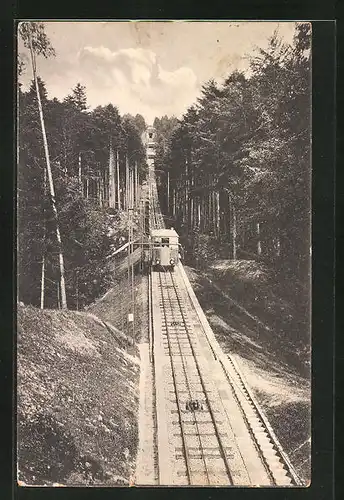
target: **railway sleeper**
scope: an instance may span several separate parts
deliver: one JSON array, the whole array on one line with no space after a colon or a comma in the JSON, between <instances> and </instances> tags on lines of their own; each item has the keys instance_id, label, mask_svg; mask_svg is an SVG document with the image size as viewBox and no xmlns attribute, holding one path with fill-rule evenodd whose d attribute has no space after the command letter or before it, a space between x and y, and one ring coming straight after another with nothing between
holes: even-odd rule
<instances>
[{"instance_id":1,"label":"railway sleeper","mask_svg":"<svg viewBox=\"0 0 344 500\"><path fill-rule=\"evenodd\" d=\"M191 459L201 459L203 458L218 459L223 461L223 456L220 450L218 448L216 452L206 452L203 450L198 450L193 453L188 450L188 457ZM234 459L236 455L230 452L228 452L224 455L229 459ZM182 450L180 453L176 452L175 454L176 458L185 458L185 455Z\"/></svg>"},{"instance_id":2,"label":"railway sleeper","mask_svg":"<svg viewBox=\"0 0 344 500\"><path fill-rule=\"evenodd\" d=\"M184 356L195 358L193 352L182 351L182 352L175 350L176 351L171 353L171 349L164 347L164 355L165 353L167 357L172 357L175 364L179 369L179 366L183 367L182 362Z\"/></svg>"},{"instance_id":3,"label":"railway sleeper","mask_svg":"<svg viewBox=\"0 0 344 500\"><path fill-rule=\"evenodd\" d=\"M208 474L214 476L224 476L224 472L223 468L219 469L220 468L207 467ZM186 472L182 470L180 470L176 472L178 476L181 476L186 479L187 477ZM190 472L193 474L202 474L204 478L204 467L203 470L194 470ZM227 479L227 482L223 484L228 484L228 477L226 473L225 475Z\"/></svg>"},{"instance_id":4,"label":"railway sleeper","mask_svg":"<svg viewBox=\"0 0 344 500\"><path fill-rule=\"evenodd\" d=\"M217 439L217 435L213 432L202 432L202 437L212 437L215 439ZM186 436L193 436L196 435L192 432L183 432L183 435ZM227 433L225 432L221 432L223 433L218 432L218 436L221 437L226 437L227 435ZM181 439L181 432L175 432L174 431L173 436L180 437Z\"/></svg>"},{"instance_id":5,"label":"railway sleeper","mask_svg":"<svg viewBox=\"0 0 344 500\"><path fill-rule=\"evenodd\" d=\"M178 347L185 348L189 348L189 344L188 342L183 340L183 342L179 341L169 341L169 342L163 338L163 341L162 341L164 348L165 346Z\"/></svg>"},{"instance_id":6,"label":"railway sleeper","mask_svg":"<svg viewBox=\"0 0 344 500\"><path fill-rule=\"evenodd\" d=\"M200 390L194 390L193 393L198 394L204 395L204 393L203 389L198 389ZM188 390L184 390L185 389L181 390L178 390L178 393L181 394L189 394L190 391ZM169 391L171 394L175 394L175 390L171 390Z\"/></svg>"},{"instance_id":7,"label":"railway sleeper","mask_svg":"<svg viewBox=\"0 0 344 500\"><path fill-rule=\"evenodd\" d=\"M177 382L179 386L178 392L183 391L188 392L188 385L190 388L190 392L202 392L204 395L204 391L202 386L198 381L192 382L188 381L190 382L187 384L183 382L179 381L179 383L177 380ZM169 383L168 386L175 387L173 383ZM175 393L175 388L174 391ZM210 394L210 389L209 391ZM208 391L206 391L207 392L208 394Z\"/></svg>"},{"instance_id":8,"label":"railway sleeper","mask_svg":"<svg viewBox=\"0 0 344 500\"><path fill-rule=\"evenodd\" d=\"M201 421L194 419L191 420L183 420L183 425L194 426L198 425L197 426L199 427L200 425L205 426L210 426L214 427L214 423L213 420L203 420ZM215 424L216 426L223 425L225 421L215 420ZM180 421L178 420L173 420L171 421L172 425L176 425L180 426ZM203 431L202 434L204 434Z\"/></svg>"},{"instance_id":9,"label":"railway sleeper","mask_svg":"<svg viewBox=\"0 0 344 500\"><path fill-rule=\"evenodd\" d=\"M172 413L185 413L189 414L191 412L197 411L201 411L209 413L209 411L206 407L206 409L185 409L181 408L180 410L176 409L178 410L170 409L171 414ZM222 413L220 410L212 409L212 413L218 413L216 414ZM187 404L186 402L185 404ZM203 424L203 421L202 422Z\"/></svg>"},{"instance_id":10,"label":"railway sleeper","mask_svg":"<svg viewBox=\"0 0 344 500\"><path fill-rule=\"evenodd\" d=\"M193 353L181 353L183 354L178 353L175 353L171 355L174 356L189 357L193 358L194 357ZM167 357L168 356L170 355L170 352L167 350L165 350L164 353Z\"/></svg>"},{"instance_id":11,"label":"railway sleeper","mask_svg":"<svg viewBox=\"0 0 344 500\"><path fill-rule=\"evenodd\" d=\"M195 459L197 460L208 459L212 459L219 460L223 461L223 458L220 452L219 451L217 455L216 455L204 453L200 453L193 455L189 455L189 460ZM183 454L175 454L175 458L180 460L181 459L185 460L185 455Z\"/></svg>"}]
</instances>

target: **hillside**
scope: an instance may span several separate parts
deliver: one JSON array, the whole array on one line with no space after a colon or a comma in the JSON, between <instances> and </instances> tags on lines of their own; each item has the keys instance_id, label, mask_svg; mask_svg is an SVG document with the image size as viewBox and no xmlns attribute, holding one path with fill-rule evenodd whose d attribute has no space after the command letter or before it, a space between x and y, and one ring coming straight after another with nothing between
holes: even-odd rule
<instances>
[{"instance_id":1,"label":"hillside","mask_svg":"<svg viewBox=\"0 0 344 500\"><path fill-rule=\"evenodd\" d=\"M107 328L96 316L73 311L42 310L29 306L18 305L18 348L17 352L18 374L18 480L26 484L35 485L58 483L64 485L103 485L128 484L134 468L137 446L137 426L139 363L138 352L132 346L130 354L125 351L126 339L114 329Z\"/></svg>"},{"instance_id":2,"label":"hillside","mask_svg":"<svg viewBox=\"0 0 344 500\"><path fill-rule=\"evenodd\" d=\"M291 460L298 473L305 482L310 480L310 383L309 348L310 336L307 330L307 317L301 317L292 300L287 298L286 293L282 294L279 286L275 285L269 274L269 270L258 263L244 261L215 262L213 266L204 271L185 266L186 272L217 339L224 351L236 359L248 383L269 420L278 438Z\"/></svg>"}]
</instances>

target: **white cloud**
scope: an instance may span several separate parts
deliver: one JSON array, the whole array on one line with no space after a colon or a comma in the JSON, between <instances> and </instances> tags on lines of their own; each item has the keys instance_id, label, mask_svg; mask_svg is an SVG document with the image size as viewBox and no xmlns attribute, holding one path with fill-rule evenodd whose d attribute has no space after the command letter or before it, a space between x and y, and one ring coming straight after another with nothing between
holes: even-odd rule
<instances>
[{"instance_id":1,"label":"white cloud","mask_svg":"<svg viewBox=\"0 0 344 500\"><path fill-rule=\"evenodd\" d=\"M270 36L277 27L283 39L290 42L292 38L294 23L290 22L156 22L45 22L48 36L56 50L57 58L38 58L38 66L39 74L46 83L49 96L63 99L78 82L86 86L88 103L91 107L112 103L118 107L121 113L142 113L148 122L163 114L180 116L198 98L200 86L212 77L219 82L235 69L247 70L249 64L245 56L252 53L255 46L266 47ZM29 85L32 75L29 65L21 79L26 89ZM19 39L19 53L27 52Z\"/></svg>"},{"instance_id":2,"label":"white cloud","mask_svg":"<svg viewBox=\"0 0 344 500\"><path fill-rule=\"evenodd\" d=\"M196 75L194 73L191 69L186 67L182 67L173 72L165 71L159 65L159 76L162 82L176 87L180 86L184 86L193 87L196 85L197 81Z\"/></svg>"},{"instance_id":3,"label":"white cloud","mask_svg":"<svg viewBox=\"0 0 344 500\"><path fill-rule=\"evenodd\" d=\"M94 106L111 102L117 106L121 112L140 113L144 115L147 121L152 122L155 116L160 116L164 114L182 114L190 103L196 98L198 93L197 78L192 69L187 67L180 67L173 71L167 71L158 63L156 54L151 50L140 48L129 48L112 51L108 48L103 46L94 47L86 46L78 53L78 71L79 79L83 78L82 82L87 88L89 105Z\"/></svg>"}]
</instances>

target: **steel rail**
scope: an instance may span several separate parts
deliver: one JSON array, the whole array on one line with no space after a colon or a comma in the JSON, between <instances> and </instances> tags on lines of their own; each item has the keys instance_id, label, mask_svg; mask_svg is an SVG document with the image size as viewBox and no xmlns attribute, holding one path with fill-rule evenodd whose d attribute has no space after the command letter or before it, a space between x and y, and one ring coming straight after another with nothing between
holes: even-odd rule
<instances>
[{"instance_id":1,"label":"steel rail","mask_svg":"<svg viewBox=\"0 0 344 500\"><path fill-rule=\"evenodd\" d=\"M181 302L173 276L170 272L171 279L175 292L176 297L182 317L185 326L190 347L192 353L195 360L195 363L207 404L213 425L215 433L219 446L219 450L221 454L225 467L230 483L234 485L234 483L231 471L229 467L225 451L222 444L221 440L212 408L209 398L207 390L206 390L203 378L197 357L194 350L194 347L191 340L188 327L186 321L185 315L182 308Z\"/></svg>"},{"instance_id":2,"label":"steel rail","mask_svg":"<svg viewBox=\"0 0 344 500\"><path fill-rule=\"evenodd\" d=\"M159 273L160 284L162 293L161 292L166 329L166 336L167 334L169 352L174 384L180 424L184 451L185 453L185 459L188 471L188 475L189 483L192 484L191 479L192 474L188 449L186 442L183 419L180 409L178 389L174 369L174 355L172 352L168 323L166 315L166 309L164 300L163 285L161 277L162 273ZM207 482L210 486L210 481L209 474L204 454L200 431L195 410L192 408L196 429L196 435L198 439L201 454L207 479ZM182 364L183 372L185 380L185 385L186 385L190 400L192 400L192 392L190 386L187 372L178 334L176 333L177 342L178 344L179 354ZM173 306L168 287L166 289L172 317L175 318L174 308Z\"/></svg>"},{"instance_id":3,"label":"steel rail","mask_svg":"<svg viewBox=\"0 0 344 500\"><path fill-rule=\"evenodd\" d=\"M261 424L262 424L266 431L272 444L287 470L287 472L295 485L300 487L301 483L291 463L281 447L281 446L269 425L264 418L251 395L243 378L232 359L229 357L228 359L239 382L236 382L226 370L221 360L220 361L221 366L231 387L234 396L242 412L250 433L253 437L253 440L262 458L262 461L274 485L278 485L278 484L274 476L274 472L271 467L268 460L264 457L264 451L257 440L253 429L239 400L238 393L251 404L252 404Z\"/></svg>"}]
</instances>

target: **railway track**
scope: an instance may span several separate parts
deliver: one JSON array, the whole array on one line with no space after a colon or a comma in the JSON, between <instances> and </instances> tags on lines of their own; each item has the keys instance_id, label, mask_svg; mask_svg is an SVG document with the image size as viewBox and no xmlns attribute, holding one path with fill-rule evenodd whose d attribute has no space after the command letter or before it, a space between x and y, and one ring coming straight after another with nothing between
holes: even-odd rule
<instances>
[{"instance_id":1,"label":"railway track","mask_svg":"<svg viewBox=\"0 0 344 500\"><path fill-rule=\"evenodd\" d=\"M190 313L191 303L187 300L182 278L177 272L152 272L153 335L155 375L158 473L158 483L171 485L228 486L291 486L297 484L261 418L235 366L232 366L232 373L228 373L214 356L204 333L202 338L201 327Z\"/></svg>"},{"instance_id":2,"label":"railway track","mask_svg":"<svg viewBox=\"0 0 344 500\"><path fill-rule=\"evenodd\" d=\"M149 178L148 176L149 186L150 212L150 221L151 229L159 229L165 227L164 219L161 213L158 195L154 170L151 168L149 172Z\"/></svg>"},{"instance_id":3,"label":"railway track","mask_svg":"<svg viewBox=\"0 0 344 500\"><path fill-rule=\"evenodd\" d=\"M203 375L201 364L197 355L197 345L184 308L180 303L176 285L171 274L160 272L158 276L158 286L160 293L160 307L162 315L163 347L170 359L170 366L171 382L168 387L169 397L169 408L172 415L173 437L172 441L176 444L174 453L177 465L174 472L179 483L194 485L234 484L231 469L230 459L233 458L232 447L218 419L218 411L215 407L214 395Z\"/></svg>"},{"instance_id":4,"label":"railway track","mask_svg":"<svg viewBox=\"0 0 344 500\"><path fill-rule=\"evenodd\" d=\"M224 360L219 356L209 335L210 328L200 307L183 270L181 262L173 271L152 271L149 278L150 316L150 359L153 367L154 385L153 389L155 437L154 474L156 483L162 485L225 486L293 486L301 484L289 461L267 421L262 415L245 382L236 364L229 356ZM150 171L150 228L161 228L165 227L159 204L154 171Z\"/></svg>"}]
</instances>

